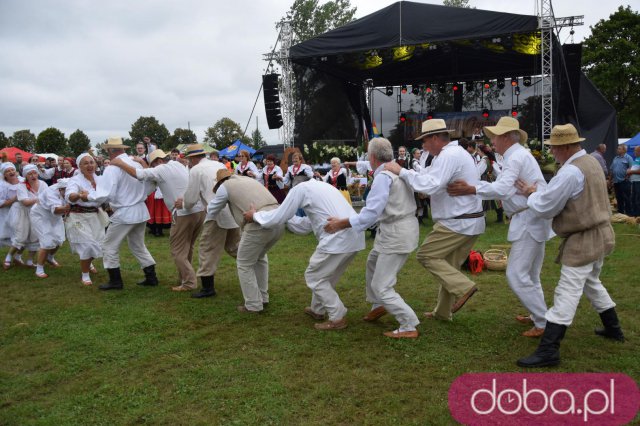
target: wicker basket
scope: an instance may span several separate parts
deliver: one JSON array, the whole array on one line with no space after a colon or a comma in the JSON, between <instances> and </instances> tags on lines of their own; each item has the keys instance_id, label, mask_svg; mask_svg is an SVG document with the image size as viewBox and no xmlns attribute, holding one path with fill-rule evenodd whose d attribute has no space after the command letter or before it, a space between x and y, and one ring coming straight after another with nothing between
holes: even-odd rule
<instances>
[{"instance_id":1,"label":"wicker basket","mask_svg":"<svg viewBox=\"0 0 640 426\"><path fill-rule=\"evenodd\" d=\"M506 270L508 258L507 254L504 250L498 249L488 249L483 255L485 265L488 270L497 271L502 271Z\"/></svg>"}]
</instances>

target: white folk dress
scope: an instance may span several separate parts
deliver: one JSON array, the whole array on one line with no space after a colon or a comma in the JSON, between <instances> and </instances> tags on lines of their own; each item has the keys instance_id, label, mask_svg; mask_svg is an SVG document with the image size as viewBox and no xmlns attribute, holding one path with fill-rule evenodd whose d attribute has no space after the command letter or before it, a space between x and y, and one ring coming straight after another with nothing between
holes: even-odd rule
<instances>
[{"instance_id":1,"label":"white folk dress","mask_svg":"<svg viewBox=\"0 0 640 426\"><path fill-rule=\"evenodd\" d=\"M56 214L54 212L56 208L64 206L66 203L60 194L57 185L53 185L39 194L38 201L31 209L30 216L32 228L36 235L41 249L53 249L62 245L65 240L65 227L62 215Z\"/></svg>"},{"instance_id":2,"label":"white folk dress","mask_svg":"<svg viewBox=\"0 0 640 426\"><path fill-rule=\"evenodd\" d=\"M39 180L37 192L32 188L28 189L25 182L21 183L17 185L17 195L18 201L12 205L10 212L10 223L13 228L11 240L12 246L18 249L26 248L29 251L37 251L39 247L38 239L30 219L30 211L32 207L23 205L22 201L37 199L48 187L45 182Z\"/></svg>"},{"instance_id":3,"label":"white folk dress","mask_svg":"<svg viewBox=\"0 0 640 426\"><path fill-rule=\"evenodd\" d=\"M0 207L0 247L11 246L11 239L13 232L13 228L10 224L10 212L11 206L4 207ZM15 197L17 193L17 188L19 184L10 184L0 178L0 205L5 203L6 201Z\"/></svg>"},{"instance_id":4,"label":"white folk dress","mask_svg":"<svg viewBox=\"0 0 640 426\"><path fill-rule=\"evenodd\" d=\"M105 228L108 223L108 218L104 212L99 208L100 204L96 202L86 202L78 200L74 205L80 207L80 210L86 209L86 212L74 212L73 206L71 211L66 221L66 230L72 253L78 254L81 260L86 260L92 258L98 258L102 257L102 247L105 236ZM91 184L81 173L68 180L66 191L66 195L67 202L70 194L82 191L90 191L95 189ZM94 180L96 184L101 177L94 175Z\"/></svg>"}]
</instances>

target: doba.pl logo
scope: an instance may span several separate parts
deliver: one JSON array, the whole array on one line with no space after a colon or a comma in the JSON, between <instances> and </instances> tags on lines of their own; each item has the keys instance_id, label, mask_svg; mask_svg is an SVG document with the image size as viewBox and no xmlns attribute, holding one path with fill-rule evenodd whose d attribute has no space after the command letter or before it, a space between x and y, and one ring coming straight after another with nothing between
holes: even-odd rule
<instances>
[{"instance_id":1,"label":"doba.pl logo","mask_svg":"<svg viewBox=\"0 0 640 426\"><path fill-rule=\"evenodd\" d=\"M466 425L486 425L507 424L530 425L560 424L567 425L624 425L633 420L640 406L640 392L634 380L625 374L614 373L472 373L460 376L452 384L449 391L449 406L452 416L459 422Z\"/></svg>"}]
</instances>

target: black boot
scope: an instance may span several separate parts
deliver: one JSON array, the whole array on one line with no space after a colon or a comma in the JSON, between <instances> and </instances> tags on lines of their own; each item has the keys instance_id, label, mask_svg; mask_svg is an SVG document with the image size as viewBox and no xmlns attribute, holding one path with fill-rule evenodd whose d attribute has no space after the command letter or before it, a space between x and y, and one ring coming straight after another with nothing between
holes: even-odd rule
<instances>
[{"instance_id":1,"label":"black boot","mask_svg":"<svg viewBox=\"0 0 640 426\"><path fill-rule=\"evenodd\" d=\"M105 284L99 286L99 290L119 290L123 289L123 284L120 271L120 268L112 268L107 270L109 277L109 282Z\"/></svg>"},{"instance_id":2,"label":"black boot","mask_svg":"<svg viewBox=\"0 0 640 426\"><path fill-rule=\"evenodd\" d=\"M600 336L622 342L626 341L625 340L624 335L621 329L615 308L611 308L599 314L604 328L595 329L595 334Z\"/></svg>"},{"instance_id":3,"label":"black boot","mask_svg":"<svg viewBox=\"0 0 640 426\"><path fill-rule=\"evenodd\" d=\"M142 281L137 283L137 285L144 286L157 286L158 284L158 280L155 271L155 265L151 265L144 268L143 269L144 274L146 278Z\"/></svg>"},{"instance_id":4,"label":"black boot","mask_svg":"<svg viewBox=\"0 0 640 426\"><path fill-rule=\"evenodd\" d=\"M214 288L214 276L202 276L201 278L202 288L200 292L191 294L191 298L199 298L212 297L216 295L216 292Z\"/></svg>"},{"instance_id":5,"label":"black boot","mask_svg":"<svg viewBox=\"0 0 640 426\"><path fill-rule=\"evenodd\" d=\"M503 213L504 211L501 207L500 209L496 209L497 220L496 223L504 223L503 217Z\"/></svg>"},{"instance_id":6,"label":"black boot","mask_svg":"<svg viewBox=\"0 0 640 426\"><path fill-rule=\"evenodd\" d=\"M534 353L528 357L522 358L517 361L517 365L521 367L543 367L554 366L560 363L560 354L559 350L560 342L564 337L567 327L563 325L547 322L544 333L542 336L538 347Z\"/></svg>"}]
</instances>

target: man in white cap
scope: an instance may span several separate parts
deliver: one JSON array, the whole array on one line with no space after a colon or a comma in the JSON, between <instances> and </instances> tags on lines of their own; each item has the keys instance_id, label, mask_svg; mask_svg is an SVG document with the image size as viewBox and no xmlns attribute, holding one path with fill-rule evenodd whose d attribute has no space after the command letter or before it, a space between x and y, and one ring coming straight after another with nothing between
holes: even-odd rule
<instances>
[{"instance_id":1,"label":"man in white cap","mask_svg":"<svg viewBox=\"0 0 640 426\"><path fill-rule=\"evenodd\" d=\"M455 141L450 140L451 130L447 130L445 121L441 119L433 119L423 122L422 133L416 140L422 140L425 148L434 158L430 167L419 174L412 170L407 170L394 163L386 164L385 169L399 175L401 179L409 184L415 192L431 195L432 217L435 223L432 232L428 235L417 253L417 260L435 276L439 284L438 300L434 311L425 313L426 318L433 318L447 321L452 319L452 314L458 311L477 290L475 283L459 270L466 259L478 236L484 232L485 223L481 200L474 195L451 197L446 190L448 184L456 180L464 180L475 186L479 182L476 165L472 157Z\"/></svg>"},{"instance_id":2,"label":"man in white cap","mask_svg":"<svg viewBox=\"0 0 640 426\"><path fill-rule=\"evenodd\" d=\"M544 190L523 180L517 182L518 189L528 197L527 206L538 216L552 220L553 231L563 239L557 260L561 265L560 278L554 293L554 304L546 313L546 326L537 350L531 356L517 360L519 367L543 367L557 365L560 361L559 347L567 328L572 323L578 304L583 293L600 316L605 328L594 330L597 335L623 342L624 337L616 312L614 303L599 278L605 256L612 252L615 244L614 234L610 221L611 214L606 181L597 160L587 154L580 143L586 139L581 138L572 124L553 126L550 139L546 141L554 157L562 166Z\"/></svg>"},{"instance_id":3,"label":"man in white cap","mask_svg":"<svg viewBox=\"0 0 640 426\"><path fill-rule=\"evenodd\" d=\"M544 317L547 309L540 279L540 275L545 253L545 242L553 236L550 219L541 218L528 209L526 196L518 193L515 184L518 179L537 183L539 190L547 187L539 166L533 155L522 146L527 140L527 133L521 130L517 119L510 117L502 117L495 126L484 127L484 134L489 136L496 151L504 158L502 171L495 182L478 181L474 186L460 179L448 185L447 190L451 196L459 196L476 194L483 200L500 199L507 214L511 219L507 238L512 244L506 272L507 280L510 287L530 314L529 316L517 315L516 321L534 326L521 334L527 337L540 337L544 331L546 321Z\"/></svg>"},{"instance_id":4,"label":"man in white cap","mask_svg":"<svg viewBox=\"0 0 640 426\"><path fill-rule=\"evenodd\" d=\"M103 252L103 264L109 275L109 282L100 286L100 290L121 290L123 286L120 268L119 248L125 237L132 253L144 271L145 279L137 284L144 286L155 286L159 284L155 271L155 261L146 247L144 239L146 222L149 218L149 213L145 203L150 188L144 183L130 176L119 167L107 167L101 179L96 182L96 190L79 192L82 201L91 201L101 203L108 202L114 212L110 219L110 223L105 236ZM129 157L124 150L130 148L125 145L120 137L112 137L101 147L109 153L110 160L119 159L136 169L143 168Z\"/></svg>"},{"instance_id":5,"label":"man in white cap","mask_svg":"<svg viewBox=\"0 0 640 426\"><path fill-rule=\"evenodd\" d=\"M202 288L200 292L191 294L193 298L202 298L215 296L214 277L224 249L231 257L236 257L240 240L240 230L227 207L215 218L206 216L203 223L199 246L199 268L195 275L201 279ZM216 183L216 174L218 170L226 169L224 165L217 161L209 160L202 144L192 144L187 147L185 156L191 166L187 186L183 196L175 201L175 208L193 209L197 204L201 204L204 208L214 196L213 189Z\"/></svg>"},{"instance_id":6,"label":"man in white cap","mask_svg":"<svg viewBox=\"0 0 640 426\"><path fill-rule=\"evenodd\" d=\"M134 161L138 162L144 169L135 168L118 158L111 161L111 165L122 168L125 172L141 181L151 182L157 185L162 192L165 205L172 215L172 224L170 232L170 248L172 256L177 268L180 281L180 285L172 287L172 291L191 291L197 288L195 272L191 264L194 245L200 233L205 216L204 207L199 200L191 209L175 208L175 201L183 195L187 187L189 176L187 168L177 161L167 161L170 156L160 149L155 149L148 156L150 168L148 168L145 161L138 157L133 157Z\"/></svg>"}]
</instances>

